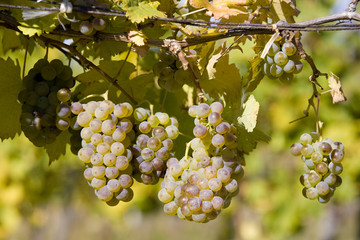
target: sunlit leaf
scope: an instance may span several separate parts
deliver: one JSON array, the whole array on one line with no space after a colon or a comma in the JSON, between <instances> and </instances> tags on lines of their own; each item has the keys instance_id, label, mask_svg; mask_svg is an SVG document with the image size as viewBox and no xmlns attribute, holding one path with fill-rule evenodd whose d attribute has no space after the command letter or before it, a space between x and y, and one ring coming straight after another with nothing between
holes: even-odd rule
<instances>
[{"instance_id":1,"label":"sunlit leaf","mask_svg":"<svg viewBox=\"0 0 360 240\"><path fill-rule=\"evenodd\" d=\"M243 105L244 110L242 116L240 117L238 117L238 123L240 124L242 123L247 131L250 132L252 132L256 126L257 122L257 117L259 109L259 103L258 103L253 95L250 95L248 99Z\"/></svg>"},{"instance_id":2,"label":"sunlit leaf","mask_svg":"<svg viewBox=\"0 0 360 240\"><path fill-rule=\"evenodd\" d=\"M143 33L139 31L130 31L128 34L128 35L130 42L131 42L138 46L144 46L146 41L145 37Z\"/></svg>"},{"instance_id":3,"label":"sunlit leaf","mask_svg":"<svg viewBox=\"0 0 360 240\"><path fill-rule=\"evenodd\" d=\"M132 22L136 23L140 23L146 20L147 19L154 17L166 17L166 15L162 12L158 10L157 9L160 3L156 1L157 2L147 2L143 1L145 2L140 2L138 6L134 6L126 8L126 15L131 21Z\"/></svg>"}]
</instances>

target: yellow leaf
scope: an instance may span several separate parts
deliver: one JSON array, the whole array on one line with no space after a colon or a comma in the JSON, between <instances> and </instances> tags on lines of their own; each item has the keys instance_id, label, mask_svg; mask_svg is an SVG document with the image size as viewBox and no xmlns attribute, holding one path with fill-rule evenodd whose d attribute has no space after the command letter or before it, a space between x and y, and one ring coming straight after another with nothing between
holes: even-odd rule
<instances>
[{"instance_id":1,"label":"yellow leaf","mask_svg":"<svg viewBox=\"0 0 360 240\"><path fill-rule=\"evenodd\" d=\"M245 129L249 132L253 132L254 128L256 127L257 121L257 117L259 109L259 103L258 103L253 95L250 95L248 99L243 105L244 111L241 117L238 117L238 123L240 124L242 123L245 127Z\"/></svg>"},{"instance_id":2,"label":"yellow leaf","mask_svg":"<svg viewBox=\"0 0 360 240\"><path fill-rule=\"evenodd\" d=\"M138 46L143 46L145 45L145 41L146 41L145 37L142 32L138 31L130 31L128 35L130 42L131 42Z\"/></svg>"},{"instance_id":3,"label":"yellow leaf","mask_svg":"<svg viewBox=\"0 0 360 240\"><path fill-rule=\"evenodd\" d=\"M23 26L18 26L18 28L21 32L22 31L23 34L28 36L31 37L35 35L36 34L40 36L42 32L42 30L40 29L30 28Z\"/></svg>"},{"instance_id":4,"label":"yellow leaf","mask_svg":"<svg viewBox=\"0 0 360 240\"><path fill-rule=\"evenodd\" d=\"M242 13L246 13L245 12L235 9L231 9L226 5L228 4L224 3L221 2L216 4L215 3L206 8L210 11L206 14L211 13L208 15L213 15L215 20L222 18L228 19L231 16L235 16Z\"/></svg>"},{"instance_id":5,"label":"yellow leaf","mask_svg":"<svg viewBox=\"0 0 360 240\"><path fill-rule=\"evenodd\" d=\"M343 92L341 84L340 79L339 77L332 73L330 73L328 78L328 82L330 89L331 87L331 92L330 92L333 99L333 104L337 103L338 102L346 101L346 98Z\"/></svg>"},{"instance_id":6,"label":"yellow leaf","mask_svg":"<svg viewBox=\"0 0 360 240\"><path fill-rule=\"evenodd\" d=\"M192 7L197 8L207 8L211 5L208 0L189 0L189 3Z\"/></svg>"},{"instance_id":7,"label":"yellow leaf","mask_svg":"<svg viewBox=\"0 0 360 240\"><path fill-rule=\"evenodd\" d=\"M230 16L234 16L244 12L241 11L236 9L232 9L228 7L228 3L230 3L229 5L239 4L245 1L241 0L235 1L226 1L222 0L218 1L213 1L213 4L210 4L208 0L189 0L190 5L196 8L205 8L208 10L207 14L211 16L212 15L213 15L215 20L222 18L226 18L227 20Z\"/></svg>"}]
</instances>

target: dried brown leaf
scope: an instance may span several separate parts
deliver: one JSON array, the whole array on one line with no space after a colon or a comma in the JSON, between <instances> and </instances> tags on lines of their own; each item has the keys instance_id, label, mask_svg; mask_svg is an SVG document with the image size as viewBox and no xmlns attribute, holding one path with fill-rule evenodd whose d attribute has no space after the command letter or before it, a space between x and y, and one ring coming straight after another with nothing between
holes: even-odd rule
<instances>
[{"instance_id":1,"label":"dried brown leaf","mask_svg":"<svg viewBox=\"0 0 360 240\"><path fill-rule=\"evenodd\" d=\"M344 101L346 101L346 98L343 92L341 83L339 77L332 73L330 73L328 79L328 83L331 90L330 92L333 99L333 104Z\"/></svg>"}]
</instances>

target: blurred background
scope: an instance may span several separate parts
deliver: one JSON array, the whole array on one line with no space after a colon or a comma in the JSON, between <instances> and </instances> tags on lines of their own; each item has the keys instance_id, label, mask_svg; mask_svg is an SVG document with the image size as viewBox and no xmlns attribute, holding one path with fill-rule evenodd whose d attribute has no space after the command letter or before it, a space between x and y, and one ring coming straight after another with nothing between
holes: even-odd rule
<instances>
[{"instance_id":1,"label":"blurred background","mask_svg":"<svg viewBox=\"0 0 360 240\"><path fill-rule=\"evenodd\" d=\"M291 144L297 141L301 133L315 131L315 119L312 111L309 117L291 124L289 122L300 117L307 106L307 99L312 95L312 87L308 80L312 69L304 63L304 69L289 85L265 78L255 92L256 99L260 102L259 128L272 137L270 144L259 144L256 150L246 157L245 176L240 186L240 194L234 198L231 205L215 220L206 224L181 221L175 216L170 217L164 214L161 205L157 199L158 186L148 187L135 183L134 188L135 198L129 203L123 203L111 208L98 200L82 176L83 164L68 150L68 154L49 166L45 150L34 147L23 135L0 143L0 239L18 240L27 239L41 240L116 239L208 239L231 239L254 240L277 239L316 239L325 240L348 239L360 239L360 163L359 159L360 153L360 49L359 32L315 32L303 34L304 49L312 56L320 71L328 73L333 72L341 78L347 101L333 105L330 94L324 94L321 99L320 119L324 122L323 136L344 142L346 155L344 162L343 183L328 204L321 204L304 198L301 193L302 187L299 181L303 164L300 158L292 157L288 151ZM297 21L305 20L343 11L349 1L301 0L297 6L301 13ZM231 60L241 69L248 67L247 62L251 57L251 44L246 44L243 55L231 53ZM29 59L28 66L32 66L45 53L38 49ZM64 58L56 51L50 53L50 58ZM320 84L327 88L326 78L319 78ZM24 54L20 51L19 55L20 63ZM80 68L74 73L81 73Z\"/></svg>"}]
</instances>

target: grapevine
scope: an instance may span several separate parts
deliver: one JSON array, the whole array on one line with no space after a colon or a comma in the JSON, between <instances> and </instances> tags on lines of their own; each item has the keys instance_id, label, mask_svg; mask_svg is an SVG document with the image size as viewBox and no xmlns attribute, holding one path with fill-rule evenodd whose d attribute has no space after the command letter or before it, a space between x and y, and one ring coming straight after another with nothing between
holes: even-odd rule
<instances>
[{"instance_id":1,"label":"grapevine","mask_svg":"<svg viewBox=\"0 0 360 240\"><path fill-rule=\"evenodd\" d=\"M306 73L310 80L302 82L313 90L303 115L290 122L295 123L313 118L314 132L302 134L298 142L291 146L290 153L304 161L301 178L303 197L323 203L328 203L342 182L344 144L322 134L327 124L321 121L320 101L326 101L323 96L331 95L333 105L346 100L340 78L331 72L321 72L317 62L310 54L305 32L351 31L360 29L360 15L356 11L358 0L349 1L348 7L344 12L300 22L294 20L300 13L294 1L285 0L269 1L169 1L166 5L162 1L94 0L30 1L14 4L0 3L0 31L3 44L0 61L0 70L7 73L1 93L12 101L8 106L1 101L0 113L5 114L14 107L17 124L7 119L3 120L7 131L0 131L0 140L12 138L21 133L34 145L46 149L51 163L65 153L67 143L72 153L82 162L82 175L99 200L112 207L134 199L134 185L141 184L150 189L158 184L157 197L167 215L174 215L183 220L205 223L215 219L239 193L245 171L246 159L260 141L267 142L271 139L258 124L263 119L258 117L260 104L254 97L264 81L278 80L287 86L297 83ZM38 48L46 51L45 57L34 59L33 54ZM250 50L248 63L240 62ZM11 53L14 51L22 51L24 57ZM10 78L16 79L16 87L11 83ZM246 53L240 56L236 50ZM329 86L325 87L324 79Z\"/></svg>"}]
</instances>

